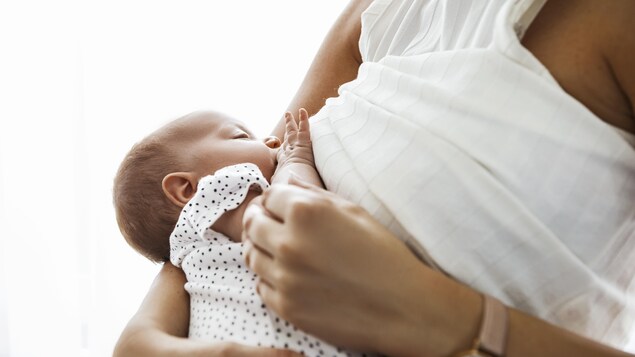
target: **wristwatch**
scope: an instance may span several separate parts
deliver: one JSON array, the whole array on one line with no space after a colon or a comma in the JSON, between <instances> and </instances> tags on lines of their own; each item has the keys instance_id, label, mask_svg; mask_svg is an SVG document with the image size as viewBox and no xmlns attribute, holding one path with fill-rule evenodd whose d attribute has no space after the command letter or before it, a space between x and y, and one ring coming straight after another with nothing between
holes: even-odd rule
<instances>
[{"instance_id":1,"label":"wristwatch","mask_svg":"<svg viewBox=\"0 0 635 357\"><path fill-rule=\"evenodd\" d=\"M471 349L462 352L456 355L456 357L503 357L505 353L508 325L507 309L500 301L488 295L483 294L483 315L481 323L479 335L475 340Z\"/></svg>"}]
</instances>

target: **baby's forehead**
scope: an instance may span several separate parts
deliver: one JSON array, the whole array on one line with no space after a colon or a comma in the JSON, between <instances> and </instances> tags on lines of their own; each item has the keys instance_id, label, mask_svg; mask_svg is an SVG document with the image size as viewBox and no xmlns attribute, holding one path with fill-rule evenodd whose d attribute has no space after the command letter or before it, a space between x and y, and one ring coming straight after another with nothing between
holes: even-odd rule
<instances>
[{"instance_id":1,"label":"baby's forehead","mask_svg":"<svg viewBox=\"0 0 635 357\"><path fill-rule=\"evenodd\" d=\"M244 124L240 121L220 112L208 111L198 111L175 120L166 126L166 131L172 136L180 137L185 136L189 137L201 135L209 134L227 127L244 127Z\"/></svg>"},{"instance_id":2,"label":"baby's forehead","mask_svg":"<svg viewBox=\"0 0 635 357\"><path fill-rule=\"evenodd\" d=\"M181 121L179 124L185 127L201 129L206 128L213 129L215 128L233 124L238 121L222 113L211 111L199 111L187 115L176 121Z\"/></svg>"}]
</instances>

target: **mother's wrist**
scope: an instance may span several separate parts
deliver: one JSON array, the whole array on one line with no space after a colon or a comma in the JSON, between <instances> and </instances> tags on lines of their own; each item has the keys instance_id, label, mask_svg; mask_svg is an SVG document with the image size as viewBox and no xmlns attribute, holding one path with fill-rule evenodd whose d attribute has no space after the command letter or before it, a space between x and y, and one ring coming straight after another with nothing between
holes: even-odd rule
<instances>
[{"instance_id":1,"label":"mother's wrist","mask_svg":"<svg viewBox=\"0 0 635 357\"><path fill-rule=\"evenodd\" d=\"M402 290L409 292L402 297L400 316L393 321L385 339L380 340L383 345L378 349L383 353L393 356L450 356L471 346L478 333L482 314L482 296L476 291L424 266L412 276L417 278L410 280L409 287Z\"/></svg>"}]
</instances>

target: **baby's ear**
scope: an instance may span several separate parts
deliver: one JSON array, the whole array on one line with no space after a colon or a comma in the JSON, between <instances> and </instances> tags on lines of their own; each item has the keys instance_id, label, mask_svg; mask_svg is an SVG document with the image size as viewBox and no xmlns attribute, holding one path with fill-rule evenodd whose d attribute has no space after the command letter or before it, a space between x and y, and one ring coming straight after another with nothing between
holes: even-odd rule
<instances>
[{"instance_id":1,"label":"baby's ear","mask_svg":"<svg viewBox=\"0 0 635 357\"><path fill-rule=\"evenodd\" d=\"M191 172L175 172L166 175L162 181L162 186L164 193L170 201L181 208L185 206L188 201L190 201L196 192L197 186L197 176Z\"/></svg>"}]
</instances>

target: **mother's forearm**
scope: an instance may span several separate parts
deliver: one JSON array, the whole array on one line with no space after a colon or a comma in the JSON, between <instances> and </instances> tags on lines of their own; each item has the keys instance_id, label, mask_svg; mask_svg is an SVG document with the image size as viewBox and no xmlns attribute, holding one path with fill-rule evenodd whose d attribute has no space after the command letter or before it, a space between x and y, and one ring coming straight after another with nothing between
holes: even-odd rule
<instances>
[{"instance_id":1,"label":"mother's forearm","mask_svg":"<svg viewBox=\"0 0 635 357\"><path fill-rule=\"evenodd\" d=\"M452 356L471 347L478 333L482 312L482 297L474 290L426 267L422 267L421 271L412 275L421 283L411 287L403 297L403 315L398 319L393 320L389 335L383 337L377 349L392 356ZM585 338L514 309L508 307L509 322L505 357L541 356L545 357L574 356L580 357L593 356L632 356L624 352L619 351Z\"/></svg>"},{"instance_id":2,"label":"mother's forearm","mask_svg":"<svg viewBox=\"0 0 635 357\"><path fill-rule=\"evenodd\" d=\"M602 356L610 357L617 356L632 356L632 355L609 347L598 343L528 315L516 310L510 309L510 328L508 334L508 347L506 356L511 357L536 356L537 355L548 357L554 356L576 356L580 357L593 356L597 357Z\"/></svg>"},{"instance_id":3,"label":"mother's forearm","mask_svg":"<svg viewBox=\"0 0 635 357\"><path fill-rule=\"evenodd\" d=\"M115 348L114 355L119 356L144 356L179 355L175 347L180 351L189 352L196 346L192 344L188 344L185 338L188 334L189 322L189 296L183 287L186 281L183 271L166 262L155 279L149 291L137 312L130 321L122 333Z\"/></svg>"},{"instance_id":4,"label":"mother's forearm","mask_svg":"<svg viewBox=\"0 0 635 357\"><path fill-rule=\"evenodd\" d=\"M471 346L479 331L482 299L479 293L425 266L420 261L410 263L406 273L401 277L402 289L393 293L393 297L391 302L393 315L386 317L385 331L369 337L375 341L374 349L390 356L451 356Z\"/></svg>"},{"instance_id":5,"label":"mother's forearm","mask_svg":"<svg viewBox=\"0 0 635 357\"><path fill-rule=\"evenodd\" d=\"M287 350L279 350L271 348L255 347L229 342L205 342L171 336L151 326L140 326L131 326L126 337L119 340L119 341L112 356L119 357L237 357L300 357L300 354Z\"/></svg>"},{"instance_id":6,"label":"mother's forearm","mask_svg":"<svg viewBox=\"0 0 635 357\"><path fill-rule=\"evenodd\" d=\"M224 356L235 357L299 357L300 355L291 351L248 346L229 342L207 342L188 339L189 319L189 296L183 287L186 281L183 271L166 262L155 279L146 297L137 312L125 328L117 343L113 352L113 356L118 357L187 357L220 357Z\"/></svg>"},{"instance_id":7,"label":"mother's forearm","mask_svg":"<svg viewBox=\"0 0 635 357\"><path fill-rule=\"evenodd\" d=\"M182 356L218 356L222 355L220 346L212 346L184 338L177 337L167 334L155 325L149 324L131 322L126 328L116 345L113 356L118 357L138 357L151 356L155 357Z\"/></svg>"}]
</instances>

